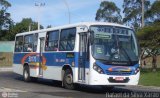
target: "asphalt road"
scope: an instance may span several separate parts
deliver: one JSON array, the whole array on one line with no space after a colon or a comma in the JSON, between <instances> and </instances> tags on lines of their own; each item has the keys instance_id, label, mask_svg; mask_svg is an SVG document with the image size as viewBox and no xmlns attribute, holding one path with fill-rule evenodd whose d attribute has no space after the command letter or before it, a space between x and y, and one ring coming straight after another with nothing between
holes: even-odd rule
<instances>
[{"instance_id":1,"label":"asphalt road","mask_svg":"<svg viewBox=\"0 0 160 98\"><path fill-rule=\"evenodd\" d=\"M141 97L152 98L150 97L160 98L160 88L156 87L152 87L136 86L117 87L115 87L112 91L108 91L101 88L102 87L92 86L78 85L77 89L76 90L72 90L64 89L65 88L61 87L60 82L48 80L41 79L37 79L39 80L35 82L29 82L31 83L24 82L22 76L16 74L12 72L0 72L0 98L4 98L6 96L6 92L8 97L9 98L17 98L15 97L22 98L95 98L118 97L116 98L123 97L129 98L134 97Z\"/></svg>"}]
</instances>

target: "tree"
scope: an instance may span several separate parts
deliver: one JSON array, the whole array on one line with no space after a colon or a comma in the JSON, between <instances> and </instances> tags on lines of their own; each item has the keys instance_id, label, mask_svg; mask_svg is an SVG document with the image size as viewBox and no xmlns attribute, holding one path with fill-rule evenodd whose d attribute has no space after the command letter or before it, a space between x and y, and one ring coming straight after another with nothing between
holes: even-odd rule
<instances>
[{"instance_id":1,"label":"tree","mask_svg":"<svg viewBox=\"0 0 160 98\"><path fill-rule=\"evenodd\" d=\"M147 24L147 26L141 29L137 34L140 41L141 49L142 50L141 55L141 60L142 60L148 57L152 57L152 66L154 70L156 69L157 55L159 55L160 53L160 28L159 30L160 26L159 27L160 23L160 1L155 1L151 6L145 13L145 18L150 21L150 24ZM148 55L145 55L144 57L144 51L146 51Z\"/></svg>"},{"instance_id":2,"label":"tree","mask_svg":"<svg viewBox=\"0 0 160 98\"><path fill-rule=\"evenodd\" d=\"M122 22L122 16L120 14L120 10L115 4L115 3L107 1L102 1L104 2L101 2L99 9L97 11L96 15L95 20L99 21L103 21L105 22L108 21L106 22L120 23Z\"/></svg>"},{"instance_id":3,"label":"tree","mask_svg":"<svg viewBox=\"0 0 160 98\"><path fill-rule=\"evenodd\" d=\"M10 18L10 13L7 12L7 10L10 6L11 8L11 5L8 1L4 0L0 0L0 40L1 40L3 36L4 36L7 31L8 30L9 30L11 23L12 25L12 20Z\"/></svg>"},{"instance_id":4,"label":"tree","mask_svg":"<svg viewBox=\"0 0 160 98\"><path fill-rule=\"evenodd\" d=\"M48 25L47 28L52 28L52 25Z\"/></svg>"},{"instance_id":5,"label":"tree","mask_svg":"<svg viewBox=\"0 0 160 98\"><path fill-rule=\"evenodd\" d=\"M124 10L123 9L124 17L123 22L128 24L129 23L136 29L138 29L141 25L142 11L142 0L124 0L123 6ZM150 1L146 0L144 0L145 2L144 1L145 11L147 11L147 9L148 9L150 5Z\"/></svg>"},{"instance_id":6,"label":"tree","mask_svg":"<svg viewBox=\"0 0 160 98\"><path fill-rule=\"evenodd\" d=\"M31 18L23 18L21 22L17 23L14 25L12 25L11 29L10 29L4 38L8 40L14 40L15 36L17 33L28 32L30 27L30 31L37 30L38 28L38 23L33 21ZM42 29L43 27L44 26L39 27Z\"/></svg>"},{"instance_id":7,"label":"tree","mask_svg":"<svg viewBox=\"0 0 160 98\"><path fill-rule=\"evenodd\" d=\"M147 53L148 53L147 57L152 56L150 57L152 57L152 68L155 70L157 66L156 64L157 62L157 55L159 55L160 53L160 22L156 22L151 25L145 27L141 29L137 32L138 40L139 38L140 45L143 50L146 50L147 48ZM145 58L146 58L145 56L144 58L142 53L141 58L141 60Z\"/></svg>"},{"instance_id":8,"label":"tree","mask_svg":"<svg viewBox=\"0 0 160 98\"><path fill-rule=\"evenodd\" d=\"M10 19L11 21L10 17L10 13L6 12L9 6L10 8L11 5L8 1L4 0L0 0L0 7L1 5L0 12L0 30L5 29L9 27Z\"/></svg>"},{"instance_id":9,"label":"tree","mask_svg":"<svg viewBox=\"0 0 160 98\"><path fill-rule=\"evenodd\" d=\"M145 18L147 18L151 21L149 22L156 21L160 21L160 1L155 1L151 6L151 7L148 11L147 10L145 14Z\"/></svg>"}]
</instances>

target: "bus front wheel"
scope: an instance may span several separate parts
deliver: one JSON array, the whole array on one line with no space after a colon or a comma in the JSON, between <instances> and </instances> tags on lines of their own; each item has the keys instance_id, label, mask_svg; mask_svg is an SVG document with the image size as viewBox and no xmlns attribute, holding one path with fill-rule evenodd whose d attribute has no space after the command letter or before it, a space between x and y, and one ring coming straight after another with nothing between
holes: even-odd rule
<instances>
[{"instance_id":1,"label":"bus front wheel","mask_svg":"<svg viewBox=\"0 0 160 98\"><path fill-rule=\"evenodd\" d=\"M23 72L23 78L25 82L29 82L30 81L30 77L29 66L25 66Z\"/></svg>"},{"instance_id":2,"label":"bus front wheel","mask_svg":"<svg viewBox=\"0 0 160 98\"><path fill-rule=\"evenodd\" d=\"M72 73L70 69L66 69L64 74L63 81L63 86L68 89L74 89L73 78L73 77Z\"/></svg>"}]
</instances>

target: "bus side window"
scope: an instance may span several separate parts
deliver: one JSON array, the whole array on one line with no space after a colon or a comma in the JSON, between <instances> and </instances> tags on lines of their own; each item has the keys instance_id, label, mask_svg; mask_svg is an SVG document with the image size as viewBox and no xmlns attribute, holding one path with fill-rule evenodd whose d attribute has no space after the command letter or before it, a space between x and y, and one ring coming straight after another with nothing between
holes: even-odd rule
<instances>
[{"instance_id":1,"label":"bus side window","mask_svg":"<svg viewBox=\"0 0 160 98\"><path fill-rule=\"evenodd\" d=\"M33 38L33 34L29 34L31 35L26 35L24 38L24 44L23 51L26 52L33 52L33 45L34 41Z\"/></svg>"},{"instance_id":2,"label":"bus side window","mask_svg":"<svg viewBox=\"0 0 160 98\"><path fill-rule=\"evenodd\" d=\"M75 43L76 29L77 28L69 28L71 29L66 29L62 30L60 38L60 46L59 47L60 51L72 51L74 49Z\"/></svg>"},{"instance_id":3,"label":"bus side window","mask_svg":"<svg viewBox=\"0 0 160 98\"><path fill-rule=\"evenodd\" d=\"M38 34L37 32L34 36L34 40L33 47L33 52L36 52L37 48L38 40Z\"/></svg>"},{"instance_id":4,"label":"bus side window","mask_svg":"<svg viewBox=\"0 0 160 98\"><path fill-rule=\"evenodd\" d=\"M16 37L15 46L15 52L22 52L23 50L23 36L18 36Z\"/></svg>"},{"instance_id":5,"label":"bus side window","mask_svg":"<svg viewBox=\"0 0 160 98\"><path fill-rule=\"evenodd\" d=\"M57 30L55 31L53 31L47 32L46 40L46 44L45 49L47 51L57 51L58 49L58 45L59 35L59 31Z\"/></svg>"}]
</instances>

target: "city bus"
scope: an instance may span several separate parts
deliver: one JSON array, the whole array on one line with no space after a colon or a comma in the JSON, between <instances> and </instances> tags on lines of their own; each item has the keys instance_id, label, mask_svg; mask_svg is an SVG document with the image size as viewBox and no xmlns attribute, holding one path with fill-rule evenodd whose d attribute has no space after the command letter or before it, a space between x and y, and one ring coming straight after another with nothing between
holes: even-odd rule
<instances>
[{"instance_id":1,"label":"city bus","mask_svg":"<svg viewBox=\"0 0 160 98\"><path fill-rule=\"evenodd\" d=\"M139 66L139 52L138 45L135 34L134 30L129 27L122 25L113 23L99 22L82 22L80 23L72 24L39 30L21 33L18 33L15 37L15 47L13 59L13 71L18 74L23 75L24 81L28 82L34 80L38 78L55 80L62 81L62 86L68 89L74 89L75 85L76 84L93 85L105 87L109 87L111 88L117 85L123 86L128 85L137 85L139 80L140 73Z\"/></svg>"}]
</instances>

